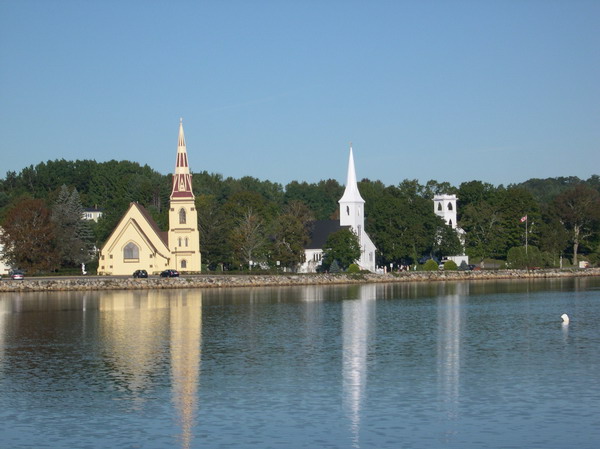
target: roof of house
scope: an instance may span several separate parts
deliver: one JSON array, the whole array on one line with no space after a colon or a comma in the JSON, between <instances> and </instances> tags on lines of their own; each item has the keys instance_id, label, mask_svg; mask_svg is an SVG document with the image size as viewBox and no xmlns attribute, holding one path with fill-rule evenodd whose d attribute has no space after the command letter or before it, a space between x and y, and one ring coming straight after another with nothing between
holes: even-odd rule
<instances>
[{"instance_id":1,"label":"roof of house","mask_svg":"<svg viewBox=\"0 0 600 449\"><path fill-rule=\"evenodd\" d=\"M328 237L331 234L342 229L347 229L351 227L347 226L340 226L339 220L318 220L310 223L310 240L305 249L321 249L324 247Z\"/></svg>"}]
</instances>

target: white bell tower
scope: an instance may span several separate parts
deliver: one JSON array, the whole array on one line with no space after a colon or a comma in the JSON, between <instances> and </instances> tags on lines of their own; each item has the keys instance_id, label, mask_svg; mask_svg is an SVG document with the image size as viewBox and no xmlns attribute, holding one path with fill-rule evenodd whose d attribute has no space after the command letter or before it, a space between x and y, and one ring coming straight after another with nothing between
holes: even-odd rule
<instances>
[{"instance_id":1,"label":"white bell tower","mask_svg":"<svg viewBox=\"0 0 600 449\"><path fill-rule=\"evenodd\" d=\"M457 211L456 207L457 199L456 195L450 195L444 194L442 195L435 195L433 200L434 202L434 210L435 214L443 218L447 225L451 226L455 230L457 226Z\"/></svg>"}]
</instances>

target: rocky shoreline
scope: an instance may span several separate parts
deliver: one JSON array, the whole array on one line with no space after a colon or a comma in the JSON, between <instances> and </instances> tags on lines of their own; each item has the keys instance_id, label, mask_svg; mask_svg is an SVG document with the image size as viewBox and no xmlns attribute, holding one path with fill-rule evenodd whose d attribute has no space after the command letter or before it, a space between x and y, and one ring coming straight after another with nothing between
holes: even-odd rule
<instances>
[{"instance_id":1,"label":"rocky shoreline","mask_svg":"<svg viewBox=\"0 0 600 449\"><path fill-rule=\"evenodd\" d=\"M600 268L587 268L589 269L537 270L530 271L522 270L504 270L429 272L407 272L384 274L361 273L357 274L291 274L269 275L205 275L185 276L178 278L152 278L144 279L122 278L107 278L99 276L89 276L78 278L54 279L32 278L21 281L15 281L4 279L0 280L0 292L47 291L129 290L144 289L203 288L219 288L265 286L325 285L338 284L367 283L427 282L497 280L504 279L527 279L577 277L600 276Z\"/></svg>"}]
</instances>

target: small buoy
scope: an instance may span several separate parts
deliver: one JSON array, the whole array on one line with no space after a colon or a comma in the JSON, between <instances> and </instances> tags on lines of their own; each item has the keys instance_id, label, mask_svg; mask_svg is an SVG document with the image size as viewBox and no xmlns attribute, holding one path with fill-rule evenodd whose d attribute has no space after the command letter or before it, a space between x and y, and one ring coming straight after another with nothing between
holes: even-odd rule
<instances>
[{"instance_id":1,"label":"small buoy","mask_svg":"<svg viewBox=\"0 0 600 449\"><path fill-rule=\"evenodd\" d=\"M565 313L566 314L562 314L561 316L563 323L568 324L569 322L569 316Z\"/></svg>"}]
</instances>

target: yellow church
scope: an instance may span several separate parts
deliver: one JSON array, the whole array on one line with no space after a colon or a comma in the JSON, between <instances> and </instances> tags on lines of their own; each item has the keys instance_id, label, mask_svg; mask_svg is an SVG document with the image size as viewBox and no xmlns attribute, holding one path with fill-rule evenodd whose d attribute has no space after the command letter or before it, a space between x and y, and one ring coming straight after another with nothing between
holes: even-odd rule
<instances>
[{"instance_id":1,"label":"yellow church","mask_svg":"<svg viewBox=\"0 0 600 449\"><path fill-rule=\"evenodd\" d=\"M167 269L173 269L183 272L200 272L201 264L200 243L197 216L192 188L192 176L190 172L182 121L180 119L176 163L170 199L169 220L169 230L164 232L160 230L148 211L138 203L132 203L100 251L98 275L132 275L135 270L144 269L150 274L157 273Z\"/></svg>"}]
</instances>

